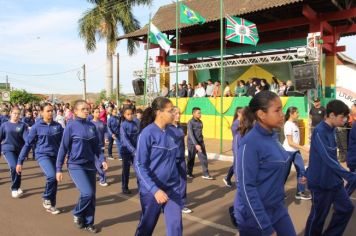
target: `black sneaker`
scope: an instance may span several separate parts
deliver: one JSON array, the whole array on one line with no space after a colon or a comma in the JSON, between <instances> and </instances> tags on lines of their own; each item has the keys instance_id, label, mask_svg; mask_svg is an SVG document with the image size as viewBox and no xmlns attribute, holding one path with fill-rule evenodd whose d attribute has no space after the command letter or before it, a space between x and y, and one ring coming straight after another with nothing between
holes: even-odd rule
<instances>
[{"instance_id":1,"label":"black sneaker","mask_svg":"<svg viewBox=\"0 0 356 236\"><path fill-rule=\"evenodd\" d=\"M128 194L126 195L133 193L128 189L123 189L122 192L124 194Z\"/></svg>"},{"instance_id":2,"label":"black sneaker","mask_svg":"<svg viewBox=\"0 0 356 236\"><path fill-rule=\"evenodd\" d=\"M192 174L187 174L187 178L192 179L194 178L194 175Z\"/></svg>"},{"instance_id":3,"label":"black sneaker","mask_svg":"<svg viewBox=\"0 0 356 236\"><path fill-rule=\"evenodd\" d=\"M303 192L298 192L297 194L296 192L295 199L300 200L311 200L312 198L310 194Z\"/></svg>"},{"instance_id":4,"label":"black sneaker","mask_svg":"<svg viewBox=\"0 0 356 236\"><path fill-rule=\"evenodd\" d=\"M229 179L228 181L226 177L225 178L224 176L223 181L225 185L226 186L230 188L232 187L232 183Z\"/></svg>"},{"instance_id":5,"label":"black sneaker","mask_svg":"<svg viewBox=\"0 0 356 236\"><path fill-rule=\"evenodd\" d=\"M84 226L83 219L79 217L75 216L74 215L73 221L77 228L82 229Z\"/></svg>"},{"instance_id":6,"label":"black sneaker","mask_svg":"<svg viewBox=\"0 0 356 236\"><path fill-rule=\"evenodd\" d=\"M96 228L92 225L89 225L85 227L84 230L90 232L90 233L94 233L94 234L98 232Z\"/></svg>"}]
</instances>

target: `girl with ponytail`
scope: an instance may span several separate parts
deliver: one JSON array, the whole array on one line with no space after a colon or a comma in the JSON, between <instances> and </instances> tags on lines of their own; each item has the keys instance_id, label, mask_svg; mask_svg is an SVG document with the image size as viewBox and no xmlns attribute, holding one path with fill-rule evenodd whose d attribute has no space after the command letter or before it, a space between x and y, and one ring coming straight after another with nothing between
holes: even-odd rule
<instances>
[{"instance_id":1,"label":"girl with ponytail","mask_svg":"<svg viewBox=\"0 0 356 236\"><path fill-rule=\"evenodd\" d=\"M138 139L134 164L139 184L140 199L142 210L139 224L135 236L152 235L161 211L165 213L166 231L166 235L173 236L180 236L183 234L182 217L181 211L183 205L180 188L180 178L176 162L177 160L178 147L175 134L168 126L174 121L174 108L172 103L168 98L162 97L157 97L152 103L152 105L144 111L141 123L141 132Z\"/></svg>"},{"instance_id":2,"label":"girl with ponytail","mask_svg":"<svg viewBox=\"0 0 356 236\"><path fill-rule=\"evenodd\" d=\"M283 143L283 146L287 152L291 155L293 164L294 164L297 174L297 191L294 197L298 200L310 200L311 198L310 194L305 193L305 181L306 183L304 162L300 152L300 150L305 150L303 151L309 152L309 148L304 146L300 145L300 133L299 129L298 124L299 113L297 108L292 106L287 109L285 117L284 132L285 139ZM287 175L286 181L288 177ZM290 167L289 170L290 173Z\"/></svg>"},{"instance_id":3,"label":"girl with ponytail","mask_svg":"<svg viewBox=\"0 0 356 236\"><path fill-rule=\"evenodd\" d=\"M241 236L254 235L284 235L295 236L296 234L293 224L287 210L284 205L284 183L288 170L290 159L288 154L277 140L274 129L282 126L284 121L284 115L282 111L282 104L280 99L275 93L268 91L262 91L250 100L249 106L244 109L243 117L239 131L242 137L237 153L237 166L236 170L239 181L237 185L237 192L234 204L234 214L239 231Z\"/></svg>"}]
</instances>

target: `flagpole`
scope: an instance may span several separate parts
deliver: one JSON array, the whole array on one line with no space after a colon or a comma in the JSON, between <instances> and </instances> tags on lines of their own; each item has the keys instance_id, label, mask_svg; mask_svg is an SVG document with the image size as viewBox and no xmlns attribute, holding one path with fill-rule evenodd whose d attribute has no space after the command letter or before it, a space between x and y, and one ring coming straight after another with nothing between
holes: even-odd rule
<instances>
[{"instance_id":1,"label":"flagpole","mask_svg":"<svg viewBox=\"0 0 356 236\"><path fill-rule=\"evenodd\" d=\"M180 5L179 0L177 0L176 3L176 106L178 106L178 61L179 43L179 22L178 24L179 18L179 7Z\"/></svg>"},{"instance_id":2,"label":"flagpole","mask_svg":"<svg viewBox=\"0 0 356 236\"><path fill-rule=\"evenodd\" d=\"M150 43L150 39L149 34L150 36L151 17L151 12L149 15L149 19L147 35L146 53L145 71L144 84L144 105L146 105L147 99L147 84L148 72L149 66L148 68L149 53Z\"/></svg>"},{"instance_id":3,"label":"flagpole","mask_svg":"<svg viewBox=\"0 0 356 236\"><path fill-rule=\"evenodd\" d=\"M220 107L220 154L222 154L223 150L223 104L223 99L224 93L223 95L224 79L224 70L223 59L224 49L224 34L223 36L224 28L223 30L224 25L223 6L223 0L220 0L220 57L221 55L220 62L221 66L220 67L220 79L221 83L220 90L221 88Z\"/></svg>"}]
</instances>

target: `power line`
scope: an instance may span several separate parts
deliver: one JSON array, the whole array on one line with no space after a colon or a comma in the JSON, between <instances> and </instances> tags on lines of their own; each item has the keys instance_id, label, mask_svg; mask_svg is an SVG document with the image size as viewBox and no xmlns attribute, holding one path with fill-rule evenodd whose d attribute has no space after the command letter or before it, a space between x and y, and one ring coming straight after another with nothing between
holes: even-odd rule
<instances>
[{"instance_id":1,"label":"power line","mask_svg":"<svg viewBox=\"0 0 356 236\"><path fill-rule=\"evenodd\" d=\"M52 76L57 75L66 74L68 73L77 71L81 69L80 67L76 68L75 68L64 71L52 73L46 74L22 74L14 72L7 71L1 70L0 71L1 72L7 74L9 74L21 76L38 77Z\"/></svg>"}]
</instances>

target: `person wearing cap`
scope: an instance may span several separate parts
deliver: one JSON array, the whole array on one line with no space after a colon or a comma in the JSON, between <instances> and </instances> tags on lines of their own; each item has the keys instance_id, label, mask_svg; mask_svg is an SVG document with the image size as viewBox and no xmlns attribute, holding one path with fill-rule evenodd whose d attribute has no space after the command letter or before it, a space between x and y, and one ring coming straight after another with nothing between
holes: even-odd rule
<instances>
[{"instance_id":1,"label":"person wearing cap","mask_svg":"<svg viewBox=\"0 0 356 236\"><path fill-rule=\"evenodd\" d=\"M310 110L309 114L311 122L311 125L312 129L317 126L320 122L324 120L326 112L326 109L322 106L321 105L320 100L321 99L318 98L314 99L314 103L312 108Z\"/></svg>"}]
</instances>

